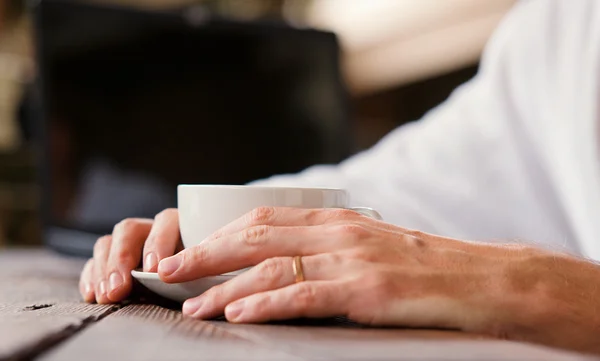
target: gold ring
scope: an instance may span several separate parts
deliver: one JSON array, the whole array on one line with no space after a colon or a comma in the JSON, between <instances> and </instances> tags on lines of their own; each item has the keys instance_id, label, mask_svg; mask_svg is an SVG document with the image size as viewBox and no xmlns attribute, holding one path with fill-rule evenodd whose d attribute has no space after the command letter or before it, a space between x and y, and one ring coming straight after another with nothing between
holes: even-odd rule
<instances>
[{"instance_id":1,"label":"gold ring","mask_svg":"<svg viewBox=\"0 0 600 361\"><path fill-rule=\"evenodd\" d=\"M296 256L294 257L293 266L293 271L295 278L295 282L297 283L305 281L305 279L302 264L302 257L300 256Z\"/></svg>"}]
</instances>

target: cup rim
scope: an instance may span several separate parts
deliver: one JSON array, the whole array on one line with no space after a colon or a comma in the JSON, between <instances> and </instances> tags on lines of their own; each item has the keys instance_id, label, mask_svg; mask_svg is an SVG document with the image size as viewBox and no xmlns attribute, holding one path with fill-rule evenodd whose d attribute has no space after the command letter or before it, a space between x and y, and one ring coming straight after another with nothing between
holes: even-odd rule
<instances>
[{"instance_id":1,"label":"cup rim","mask_svg":"<svg viewBox=\"0 0 600 361\"><path fill-rule=\"evenodd\" d=\"M254 185L236 185L214 184L179 184L176 188L211 188L234 189L248 189L271 190L289 190L312 191L330 191L343 192L347 193L347 190L342 188L315 187L304 187L282 186L276 186Z\"/></svg>"}]
</instances>

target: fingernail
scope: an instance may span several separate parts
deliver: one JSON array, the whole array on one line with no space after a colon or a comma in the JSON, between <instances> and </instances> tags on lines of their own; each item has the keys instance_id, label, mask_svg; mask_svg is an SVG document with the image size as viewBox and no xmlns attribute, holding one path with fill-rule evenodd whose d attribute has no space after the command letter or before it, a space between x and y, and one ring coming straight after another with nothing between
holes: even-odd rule
<instances>
[{"instance_id":1,"label":"fingernail","mask_svg":"<svg viewBox=\"0 0 600 361\"><path fill-rule=\"evenodd\" d=\"M204 301L202 297L198 297L200 298L189 299L185 301L182 308L182 312L186 315L190 316L194 316L202 306L202 305Z\"/></svg>"},{"instance_id":2,"label":"fingernail","mask_svg":"<svg viewBox=\"0 0 600 361\"><path fill-rule=\"evenodd\" d=\"M146 272L152 272L156 269L158 262L157 256L153 253L150 253L146 256L144 264L144 268Z\"/></svg>"},{"instance_id":3,"label":"fingernail","mask_svg":"<svg viewBox=\"0 0 600 361\"><path fill-rule=\"evenodd\" d=\"M84 286L84 292L86 296L89 296L93 291L92 292L92 287L90 283L86 283Z\"/></svg>"},{"instance_id":4,"label":"fingernail","mask_svg":"<svg viewBox=\"0 0 600 361\"><path fill-rule=\"evenodd\" d=\"M114 292L117 289L123 285L123 279L119 272L113 272L109 277L110 292Z\"/></svg>"},{"instance_id":5,"label":"fingernail","mask_svg":"<svg viewBox=\"0 0 600 361\"><path fill-rule=\"evenodd\" d=\"M101 281L101 283L99 285L99 291L100 295L98 296L105 296L106 294L106 283L105 281Z\"/></svg>"},{"instance_id":6,"label":"fingernail","mask_svg":"<svg viewBox=\"0 0 600 361\"><path fill-rule=\"evenodd\" d=\"M244 300L239 300L227 306L225 310L225 314L227 319L231 321L239 321L241 315L244 307Z\"/></svg>"},{"instance_id":7,"label":"fingernail","mask_svg":"<svg viewBox=\"0 0 600 361\"><path fill-rule=\"evenodd\" d=\"M158 267L158 271L161 275L168 276L174 273L180 266L183 258L184 257L180 254L161 260Z\"/></svg>"}]
</instances>

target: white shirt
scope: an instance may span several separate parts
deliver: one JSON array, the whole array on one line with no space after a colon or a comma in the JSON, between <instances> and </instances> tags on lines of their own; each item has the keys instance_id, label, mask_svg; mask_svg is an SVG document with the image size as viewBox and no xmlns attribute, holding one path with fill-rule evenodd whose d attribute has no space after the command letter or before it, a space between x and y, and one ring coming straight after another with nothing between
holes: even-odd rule
<instances>
[{"instance_id":1,"label":"white shirt","mask_svg":"<svg viewBox=\"0 0 600 361\"><path fill-rule=\"evenodd\" d=\"M313 186L345 188L350 192L354 205L369 206L378 210L389 223L451 237L473 240L525 240L558 246L600 261L600 154L599 139L600 69L600 0L522 0L508 14L487 45L478 75L455 91L446 102L429 112L420 121L398 128L372 148L354 156L337 166L315 166L299 174L277 176L254 184L285 186Z\"/></svg>"}]
</instances>

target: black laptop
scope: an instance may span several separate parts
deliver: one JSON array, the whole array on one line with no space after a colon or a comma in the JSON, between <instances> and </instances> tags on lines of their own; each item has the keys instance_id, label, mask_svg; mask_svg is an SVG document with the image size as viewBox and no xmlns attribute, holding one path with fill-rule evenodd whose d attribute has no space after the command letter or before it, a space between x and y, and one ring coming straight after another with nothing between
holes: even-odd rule
<instances>
[{"instance_id":1,"label":"black laptop","mask_svg":"<svg viewBox=\"0 0 600 361\"><path fill-rule=\"evenodd\" d=\"M41 162L42 172L44 239L49 246L63 252L89 257L97 237L111 232L113 225L125 217L152 217L162 209L176 206L176 185L182 183L215 184L242 184L276 174L297 172L313 164L336 163L353 153L346 94L339 67L339 49L335 34L276 23L238 22L212 16L200 7L158 12L57 0L42 0L34 7L39 75L36 101L39 110L34 128L43 150Z\"/></svg>"}]
</instances>

